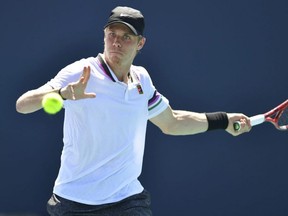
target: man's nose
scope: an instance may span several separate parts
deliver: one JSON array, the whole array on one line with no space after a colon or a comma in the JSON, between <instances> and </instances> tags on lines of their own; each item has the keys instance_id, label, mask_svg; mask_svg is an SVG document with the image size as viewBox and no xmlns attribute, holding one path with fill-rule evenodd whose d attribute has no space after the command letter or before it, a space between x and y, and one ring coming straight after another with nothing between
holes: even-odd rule
<instances>
[{"instance_id":1,"label":"man's nose","mask_svg":"<svg viewBox=\"0 0 288 216\"><path fill-rule=\"evenodd\" d=\"M121 47L120 38L119 36L116 36L114 39L113 45L117 47Z\"/></svg>"}]
</instances>

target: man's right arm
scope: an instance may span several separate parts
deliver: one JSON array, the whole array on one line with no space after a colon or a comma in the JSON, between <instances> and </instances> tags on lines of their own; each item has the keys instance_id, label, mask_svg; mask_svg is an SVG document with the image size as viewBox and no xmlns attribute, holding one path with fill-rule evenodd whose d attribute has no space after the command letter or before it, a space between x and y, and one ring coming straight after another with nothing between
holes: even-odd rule
<instances>
[{"instance_id":1,"label":"man's right arm","mask_svg":"<svg viewBox=\"0 0 288 216\"><path fill-rule=\"evenodd\" d=\"M87 84L90 78L90 73L91 71L90 66L86 66L88 67L84 67L83 72L81 76L78 81L70 83L66 86L60 89L62 91L60 92L59 92L59 88L57 88L53 89L50 85L46 84L37 89L31 90L25 93L21 96L18 99L16 103L16 108L17 112L25 114L31 113L40 110L42 107L42 100L45 95L52 92L61 93L60 94L64 99L76 100L88 98L95 98L96 94L92 92L88 93L85 92Z\"/></svg>"},{"instance_id":2,"label":"man's right arm","mask_svg":"<svg viewBox=\"0 0 288 216\"><path fill-rule=\"evenodd\" d=\"M20 113L25 114L31 113L40 110L42 107L42 100L44 96L48 93L53 92L58 92L58 89L54 89L50 86L46 84L37 89L31 90L27 92L20 96L16 102L16 111Z\"/></svg>"}]
</instances>

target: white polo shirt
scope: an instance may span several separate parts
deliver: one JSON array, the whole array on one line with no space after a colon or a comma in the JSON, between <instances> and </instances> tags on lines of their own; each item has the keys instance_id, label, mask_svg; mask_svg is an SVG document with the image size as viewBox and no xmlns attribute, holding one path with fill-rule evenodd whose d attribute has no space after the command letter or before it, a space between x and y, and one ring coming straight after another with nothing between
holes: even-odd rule
<instances>
[{"instance_id":1,"label":"white polo shirt","mask_svg":"<svg viewBox=\"0 0 288 216\"><path fill-rule=\"evenodd\" d=\"M115 202L123 199L134 194L142 192L143 188L138 179L141 173L142 167L147 120L157 115L163 111L168 107L168 100L160 94L156 90L147 71L142 67L132 65L130 71L131 78L128 84L119 81L110 68L105 70L105 62L99 57L92 57L75 62L61 70L56 76L47 83L54 88L65 87L68 83L77 81L80 77L83 71L84 66L91 66L91 72L90 78L85 92L92 92L96 93L96 98L90 99L74 100L64 100L64 106L65 110L63 148L59 173L54 186L53 192L58 195L67 199L82 203L94 205Z\"/></svg>"}]
</instances>

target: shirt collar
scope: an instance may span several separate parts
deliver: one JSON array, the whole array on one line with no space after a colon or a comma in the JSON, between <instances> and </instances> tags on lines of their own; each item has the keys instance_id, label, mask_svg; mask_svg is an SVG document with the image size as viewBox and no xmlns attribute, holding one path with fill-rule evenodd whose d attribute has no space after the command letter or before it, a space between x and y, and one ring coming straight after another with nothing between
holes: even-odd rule
<instances>
[{"instance_id":1,"label":"shirt collar","mask_svg":"<svg viewBox=\"0 0 288 216\"><path fill-rule=\"evenodd\" d=\"M116 82L115 78L117 79L116 77L114 78L115 75L113 73L113 76L109 67L104 60L101 55L102 54L98 54L97 59L99 60L100 64L101 67L108 77L114 82Z\"/></svg>"}]
</instances>

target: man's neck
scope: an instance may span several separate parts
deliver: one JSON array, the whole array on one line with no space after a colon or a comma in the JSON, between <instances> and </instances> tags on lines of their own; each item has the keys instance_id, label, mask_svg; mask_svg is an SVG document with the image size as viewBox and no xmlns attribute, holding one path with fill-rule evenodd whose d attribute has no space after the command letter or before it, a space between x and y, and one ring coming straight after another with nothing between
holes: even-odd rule
<instances>
[{"instance_id":1,"label":"man's neck","mask_svg":"<svg viewBox=\"0 0 288 216\"><path fill-rule=\"evenodd\" d=\"M119 61L112 61L104 56L105 58L105 60L108 65L114 73L119 81L121 81L127 83L128 79L128 75L130 70L131 64L124 64L123 62Z\"/></svg>"}]
</instances>

